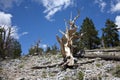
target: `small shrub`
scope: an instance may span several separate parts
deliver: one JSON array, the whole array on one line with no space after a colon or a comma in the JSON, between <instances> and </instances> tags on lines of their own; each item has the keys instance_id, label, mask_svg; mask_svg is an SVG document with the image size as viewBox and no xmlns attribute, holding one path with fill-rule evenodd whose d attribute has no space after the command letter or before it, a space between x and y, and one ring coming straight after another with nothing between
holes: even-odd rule
<instances>
[{"instance_id":1,"label":"small shrub","mask_svg":"<svg viewBox=\"0 0 120 80\"><path fill-rule=\"evenodd\" d=\"M81 70L78 74L78 80L83 80L84 76L84 74Z\"/></svg>"},{"instance_id":2,"label":"small shrub","mask_svg":"<svg viewBox=\"0 0 120 80\"><path fill-rule=\"evenodd\" d=\"M47 77L47 74L44 70L42 73L42 77L45 78Z\"/></svg>"},{"instance_id":3,"label":"small shrub","mask_svg":"<svg viewBox=\"0 0 120 80\"><path fill-rule=\"evenodd\" d=\"M61 58L64 57L60 54L59 53L58 58Z\"/></svg>"},{"instance_id":4,"label":"small shrub","mask_svg":"<svg viewBox=\"0 0 120 80\"><path fill-rule=\"evenodd\" d=\"M0 72L2 72L3 68L1 66L0 68Z\"/></svg>"},{"instance_id":5,"label":"small shrub","mask_svg":"<svg viewBox=\"0 0 120 80\"><path fill-rule=\"evenodd\" d=\"M99 73L98 76L98 80L102 80L102 77Z\"/></svg>"},{"instance_id":6,"label":"small shrub","mask_svg":"<svg viewBox=\"0 0 120 80\"><path fill-rule=\"evenodd\" d=\"M17 67L19 68L23 68L25 66L22 64Z\"/></svg>"},{"instance_id":7,"label":"small shrub","mask_svg":"<svg viewBox=\"0 0 120 80\"><path fill-rule=\"evenodd\" d=\"M97 62L96 66L99 67L102 65L98 63Z\"/></svg>"},{"instance_id":8,"label":"small shrub","mask_svg":"<svg viewBox=\"0 0 120 80\"><path fill-rule=\"evenodd\" d=\"M117 66L116 67L115 73L114 71L113 74L115 77L119 77L120 79L120 65L119 65Z\"/></svg>"},{"instance_id":9,"label":"small shrub","mask_svg":"<svg viewBox=\"0 0 120 80\"><path fill-rule=\"evenodd\" d=\"M120 47L116 47L116 49L120 50Z\"/></svg>"},{"instance_id":10,"label":"small shrub","mask_svg":"<svg viewBox=\"0 0 120 80\"><path fill-rule=\"evenodd\" d=\"M109 52L102 52L104 53L102 54L109 55Z\"/></svg>"},{"instance_id":11,"label":"small shrub","mask_svg":"<svg viewBox=\"0 0 120 80\"><path fill-rule=\"evenodd\" d=\"M61 80L69 80L71 79L67 76L66 76Z\"/></svg>"},{"instance_id":12,"label":"small shrub","mask_svg":"<svg viewBox=\"0 0 120 80\"><path fill-rule=\"evenodd\" d=\"M53 77L54 75L55 77L55 73L49 73L49 76Z\"/></svg>"}]
</instances>

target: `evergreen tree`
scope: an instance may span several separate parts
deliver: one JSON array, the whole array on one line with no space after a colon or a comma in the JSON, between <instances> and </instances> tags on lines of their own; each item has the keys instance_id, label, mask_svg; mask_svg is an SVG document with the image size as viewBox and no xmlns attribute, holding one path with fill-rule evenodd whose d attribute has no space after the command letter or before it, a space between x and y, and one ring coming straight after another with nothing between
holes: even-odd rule
<instances>
[{"instance_id":1,"label":"evergreen tree","mask_svg":"<svg viewBox=\"0 0 120 80\"><path fill-rule=\"evenodd\" d=\"M43 49L39 47L38 46L37 51L35 45L33 48L32 46L29 50L29 54L32 55L37 55L41 54L42 56Z\"/></svg>"},{"instance_id":2,"label":"evergreen tree","mask_svg":"<svg viewBox=\"0 0 120 80\"><path fill-rule=\"evenodd\" d=\"M50 50L51 54L56 54L58 51L58 49L55 43L52 47L51 52Z\"/></svg>"},{"instance_id":3,"label":"evergreen tree","mask_svg":"<svg viewBox=\"0 0 120 80\"><path fill-rule=\"evenodd\" d=\"M12 39L10 45L9 49L8 52L9 50L9 55L11 58L15 58L20 57L22 52L21 48L21 44L15 39Z\"/></svg>"},{"instance_id":4,"label":"evergreen tree","mask_svg":"<svg viewBox=\"0 0 120 80\"><path fill-rule=\"evenodd\" d=\"M51 50L58 51L58 49L55 43L54 45L53 45Z\"/></svg>"},{"instance_id":5,"label":"evergreen tree","mask_svg":"<svg viewBox=\"0 0 120 80\"><path fill-rule=\"evenodd\" d=\"M48 53L52 50L51 49L48 45L45 52Z\"/></svg>"},{"instance_id":6,"label":"evergreen tree","mask_svg":"<svg viewBox=\"0 0 120 80\"><path fill-rule=\"evenodd\" d=\"M8 29L4 29L6 28L0 26L0 57L4 59L6 58L4 57L15 58L20 57L21 53L21 46L19 42L11 36L12 32L11 34L12 30L10 26Z\"/></svg>"},{"instance_id":7,"label":"evergreen tree","mask_svg":"<svg viewBox=\"0 0 120 80\"><path fill-rule=\"evenodd\" d=\"M106 19L105 28L102 29L102 39L103 47L114 47L119 45L119 37L118 33L117 26L114 22L108 19L107 21Z\"/></svg>"},{"instance_id":8,"label":"evergreen tree","mask_svg":"<svg viewBox=\"0 0 120 80\"><path fill-rule=\"evenodd\" d=\"M54 45L50 47L48 45L45 52L48 54L56 54L58 52L58 48L55 43Z\"/></svg>"},{"instance_id":9,"label":"evergreen tree","mask_svg":"<svg viewBox=\"0 0 120 80\"><path fill-rule=\"evenodd\" d=\"M42 55L42 54L44 50L38 46L40 46L40 40L39 40L35 43L36 44L29 49L29 54L32 55Z\"/></svg>"},{"instance_id":10,"label":"evergreen tree","mask_svg":"<svg viewBox=\"0 0 120 80\"><path fill-rule=\"evenodd\" d=\"M100 43L100 40L98 36L98 32L95 28L93 21L87 17L86 17L83 22L79 33L84 33L83 37L82 38L79 42L79 46L83 47L81 48L93 49L97 48Z\"/></svg>"}]
</instances>

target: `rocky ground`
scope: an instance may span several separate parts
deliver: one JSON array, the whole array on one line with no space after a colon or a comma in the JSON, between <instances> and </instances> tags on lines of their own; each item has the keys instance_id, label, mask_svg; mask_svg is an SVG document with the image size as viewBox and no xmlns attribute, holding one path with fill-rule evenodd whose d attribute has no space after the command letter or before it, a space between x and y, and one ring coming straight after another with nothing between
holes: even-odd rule
<instances>
[{"instance_id":1,"label":"rocky ground","mask_svg":"<svg viewBox=\"0 0 120 80\"><path fill-rule=\"evenodd\" d=\"M120 80L120 62L118 61L107 61L96 58L97 59L91 59L83 58L79 59L77 63L81 63L86 62L92 60L94 61L91 63L87 63L79 65L77 68L73 69L71 69L67 68L66 70L62 70L62 67L58 66L50 68L35 69L31 69L32 67L39 66L54 65L52 64L60 63L62 62L62 58L60 54L56 54L58 55L51 55L33 56L28 56L22 57L18 59L14 59L2 61L0 63L0 80Z\"/></svg>"}]
</instances>

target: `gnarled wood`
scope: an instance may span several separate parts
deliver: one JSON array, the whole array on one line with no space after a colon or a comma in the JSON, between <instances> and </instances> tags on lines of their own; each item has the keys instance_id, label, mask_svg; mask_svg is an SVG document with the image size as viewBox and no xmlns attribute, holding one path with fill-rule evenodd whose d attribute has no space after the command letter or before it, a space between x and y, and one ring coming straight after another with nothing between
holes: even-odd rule
<instances>
[{"instance_id":1,"label":"gnarled wood","mask_svg":"<svg viewBox=\"0 0 120 80\"><path fill-rule=\"evenodd\" d=\"M109 60L120 61L120 56L110 55L94 55L96 54L92 55L94 54L90 55L87 54L83 55L83 58L100 58L105 60Z\"/></svg>"},{"instance_id":2,"label":"gnarled wood","mask_svg":"<svg viewBox=\"0 0 120 80\"><path fill-rule=\"evenodd\" d=\"M58 36L56 36L58 42L59 42L61 50L62 55L64 59L64 64L61 66L65 66L65 65L69 66L73 66L75 63L75 58L73 56L72 49L73 43L73 39L77 38L81 38L80 37L76 35L77 27L75 24L75 22L79 16L80 15L78 11L78 15L72 20L70 20L68 24L69 24L69 29L67 25L66 27L66 31L64 32L60 30L59 31L62 35L63 33L63 37L61 38Z\"/></svg>"},{"instance_id":3,"label":"gnarled wood","mask_svg":"<svg viewBox=\"0 0 120 80\"><path fill-rule=\"evenodd\" d=\"M62 66L63 65L66 64L64 62L58 63L57 64L52 64L52 65L43 65L43 66L36 66L31 68L31 69L43 69L44 68L46 69L46 68L53 68L53 67L62 66L63 68L64 66ZM73 66L76 66L76 67L84 64L92 63L97 60L96 59L92 59L82 62L73 65ZM97 59L98 60L98 59Z\"/></svg>"}]
</instances>

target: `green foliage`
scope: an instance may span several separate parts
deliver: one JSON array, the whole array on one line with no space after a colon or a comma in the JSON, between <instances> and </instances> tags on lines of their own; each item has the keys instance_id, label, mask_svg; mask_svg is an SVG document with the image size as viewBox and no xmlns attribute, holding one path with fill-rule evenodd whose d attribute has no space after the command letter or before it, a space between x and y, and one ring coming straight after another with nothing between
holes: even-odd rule
<instances>
[{"instance_id":1,"label":"green foliage","mask_svg":"<svg viewBox=\"0 0 120 80\"><path fill-rule=\"evenodd\" d=\"M55 43L50 49L49 45L46 50L46 53L55 54L58 52L58 49Z\"/></svg>"},{"instance_id":2,"label":"green foliage","mask_svg":"<svg viewBox=\"0 0 120 80\"><path fill-rule=\"evenodd\" d=\"M47 45L46 53L49 53L51 50L52 49L48 46Z\"/></svg>"},{"instance_id":3,"label":"green foliage","mask_svg":"<svg viewBox=\"0 0 120 80\"><path fill-rule=\"evenodd\" d=\"M21 49L21 45L17 40L13 39L12 41L13 47L10 49L13 50L13 54L12 52L13 56L11 57L16 58L17 58L21 56L21 51L22 53Z\"/></svg>"},{"instance_id":4,"label":"green foliage","mask_svg":"<svg viewBox=\"0 0 120 80\"><path fill-rule=\"evenodd\" d=\"M70 80L71 78L67 76L66 76L61 80Z\"/></svg>"},{"instance_id":5,"label":"green foliage","mask_svg":"<svg viewBox=\"0 0 120 80\"><path fill-rule=\"evenodd\" d=\"M73 41L73 45L76 47L73 47L73 54L75 54L81 50L81 49L85 49L84 48L82 44L81 40L77 39L74 39ZM76 34L78 37L80 33L76 32Z\"/></svg>"},{"instance_id":6,"label":"green foliage","mask_svg":"<svg viewBox=\"0 0 120 80\"><path fill-rule=\"evenodd\" d=\"M52 54L56 54L58 51L58 49L55 43L52 47L51 52Z\"/></svg>"},{"instance_id":7,"label":"green foliage","mask_svg":"<svg viewBox=\"0 0 120 80\"><path fill-rule=\"evenodd\" d=\"M4 57L15 58L22 56L21 55L22 50L21 52L21 46L19 42L15 39L12 37L11 36L12 31L11 28L5 29L3 29L5 28L0 26L0 57L4 59L6 58Z\"/></svg>"},{"instance_id":8,"label":"green foliage","mask_svg":"<svg viewBox=\"0 0 120 80\"><path fill-rule=\"evenodd\" d=\"M2 72L3 68L1 66L0 69L0 74Z\"/></svg>"},{"instance_id":9,"label":"green foliage","mask_svg":"<svg viewBox=\"0 0 120 80\"><path fill-rule=\"evenodd\" d=\"M21 51L22 53L21 49L21 45L16 39L12 38L9 44L9 48L8 46L7 51L6 49L4 53L6 57L13 58L17 58L21 56Z\"/></svg>"},{"instance_id":10,"label":"green foliage","mask_svg":"<svg viewBox=\"0 0 120 80\"><path fill-rule=\"evenodd\" d=\"M45 78L47 77L47 74L44 70L42 73L42 76L40 77Z\"/></svg>"},{"instance_id":11,"label":"green foliage","mask_svg":"<svg viewBox=\"0 0 120 80\"><path fill-rule=\"evenodd\" d=\"M78 80L83 80L84 78L84 73L80 71L77 76Z\"/></svg>"},{"instance_id":12,"label":"green foliage","mask_svg":"<svg viewBox=\"0 0 120 80\"><path fill-rule=\"evenodd\" d=\"M117 25L112 21L108 19L105 24L105 28L102 29L102 38L101 38L103 42L103 47L107 48L108 47L115 47L120 45L119 43L119 39L118 30L116 29Z\"/></svg>"},{"instance_id":13,"label":"green foliage","mask_svg":"<svg viewBox=\"0 0 120 80\"><path fill-rule=\"evenodd\" d=\"M40 45L40 40L39 40L35 43L36 44L29 49L29 54L32 55L37 55L41 54L42 56L43 50L43 49L39 47Z\"/></svg>"},{"instance_id":14,"label":"green foliage","mask_svg":"<svg viewBox=\"0 0 120 80\"><path fill-rule=\"evenodd\" d=\"M34 48L30 48L29 51L29 55L33 55L35 53L35 49Z\"/></svg>"},{"instance_id":15,"label":"green foliage","mask_svg":"<svg viewBox=\"0 0 120 80\"><path fill-rule=\"evenodd\" d=\"M21 48L21 46L19 42L15 39L11 39L10 44L9 42L9 46L6 50L5 49L3 53L4 53L6 57L13 58L17 58L21 56L21 51L22 53Z\"/></svg>"},{"instance_id":16,"label":"green foliage","mask_svg":"<svg viewBox=\"0 0 120 80\"><path fill-rule=\"evenodd\" d=\"M23 68L24 66L25 65L21 64L17 67L19 68Z\"/></svg>"},{"instance_id":17,"label":"green foliage","mask_svg":"<svg viewBox=\"0 0 120 80\"><path fill-rule=\"evenodd\" d=\"M116 66L115 72L112 74L116 77L119 77L120 79L120 65Z\"/></svg>"},{"instance_id":18,"label":"green foliage","mask_svg":"<svg viewBox=\"0 0 120 80\"><path fill-rule=\"evenodd\" d=\"M100 40L98 36L98 32L95 28L93 21L87 17L86 18L83 22L79 33L79 34L82 33L84 33L84 35L83 35L81 40L79 42L79 46L83 48L92 49L93 49L97 48L100 43Z\"/></svg>"},{"instance_id":19,"label":"green foliage","mask_svg":"<svg viewBox=\"0 0 120 80\"><path fill-rule=\"evenodd\" d=\"M36 49L35 47L31 47L29 50L29 54L31 55L35 55L35 53L40 54L42 54L43 50L42 48L38 48Z\"/></svg>"},{"instance_id":20,"label":"green foliage","mask_svg":"<svg viewBox=\"0 0 120 80\"><path fill-rule=\"evenodd\" d=\"M98 63L97 64L96 62L96 66L99 67L102 65Z\"/></svg>"}]
</instances>

